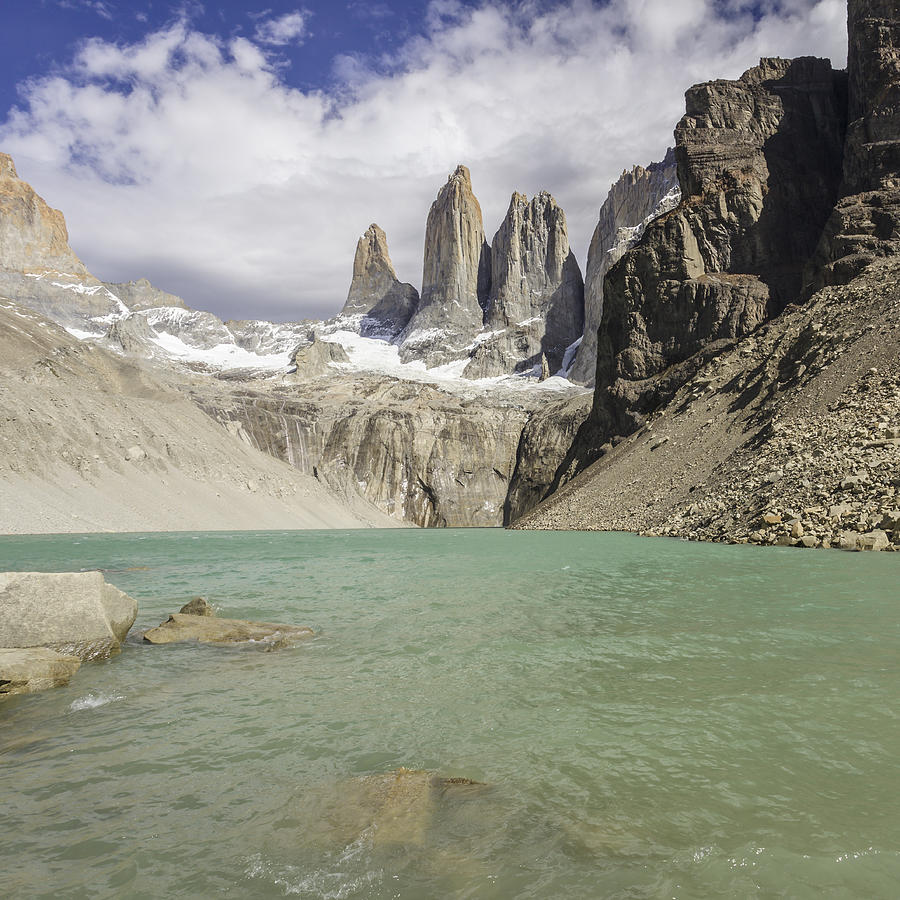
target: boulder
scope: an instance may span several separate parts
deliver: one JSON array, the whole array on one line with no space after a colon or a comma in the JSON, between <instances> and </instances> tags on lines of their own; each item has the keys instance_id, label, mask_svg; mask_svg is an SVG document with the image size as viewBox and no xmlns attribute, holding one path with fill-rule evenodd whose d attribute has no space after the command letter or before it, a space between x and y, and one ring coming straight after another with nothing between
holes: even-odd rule
<instances>
[{"instance_id":1,"label":"boulder","mask_svg":"<svg viewBox=\"0 0 900 900\"><path fill-rule=\"evenodd\" d=\"M42 647L34 648L0 648L0 698L14 694L32 693L68 684L69 680L82 664L78 656L62 654Z\"/></svg>"},{"instance_id":2,"label":"boulder","mask_svg":"<svg viewBox=\"0 0 900 900\"><path fill-rule=\"evenodd\" d=\"M106 582L99 571L79 573L50 573L16 572L0 573L0 646L14 648L46 647L84 660L107 657L118 651L137 615L137 603L133 598Z\"/></svg>"},{"instance_id":3,"label":"boulder","mask_svg":"<svg viewBox=\"0 0 900 900\"><path fill-rule=\"evenodd\" d=\"M180 614L199 616L216 616L215 612L212 606L206 598L199 596L193 598L179 610Z\"/></svg>"},{"instance_id":4,"label":"boulder","mask_svg":"<svg viewBox=\"0 0 900 900\"><path fill-rule=\"evenodd\" d=\"M170 616L166 622L145 632L143 638L147 643L162 644L189 641L226 645L257 643L266 645L267 649L280 649L292 646L314 635L313 630L308 627L220 618L206 614L194 615L178 613Z\"/></svg>"}]
</instances>

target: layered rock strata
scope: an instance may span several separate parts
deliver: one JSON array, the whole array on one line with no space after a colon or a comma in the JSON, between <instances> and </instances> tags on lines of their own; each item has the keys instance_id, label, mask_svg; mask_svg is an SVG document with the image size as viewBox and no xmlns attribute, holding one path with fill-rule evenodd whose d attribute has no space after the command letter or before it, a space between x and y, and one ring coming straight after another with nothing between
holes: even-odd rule
<instances>
[{"instance_id":1,"label":"layered rock strata","mask_svg":"<svg viewBox=\"0 0 900 900\"><path fill-rule=\"evenodd\" d=\"M361 317L359 329L364 336L393 340L406 326L419 305L419 294L413 286L399 281L389 255L386 234L377 224L372 224L358 241L353 267L353 276L347 299L341 312L342 317Z\"/></svg>"},{"instance_id":2,"label":"layered rock strata","mask_svg":"<svg viewBox=\"0 0 900 900\"><path fill-rule=\"evenodd\" d=\"M648 412L667 401L695 368L691 358L713 344L745 336L800 295L805 271L839 192L846 116L846 74L833 71L828 60L805 58L795 60L765 59L737 81L716 81L691 87L686 96L687 113L675 130L681 205L649 225L640 244L626 254L606 275L593 408L563 469L568 474L596 459L611 438L630 434L642 425Z\"/></svg>"},{"instance_id":3,"label":"layered rock strata","mask_svg":"<svg viewBox=\"0 0 900 900\"><path fill-rule=\"evenodd\" d=\"M441 189L429 212L426 228L422 288L418 308L400 338L401 359L405 362L420 358L430 367L464 356L468 345L481 329L490 291L490 250L485 240L481 209L473 191L469 170L460 164Z\"/></svg>"},{"instance_id":4,"label":"layered rock strata","mask_svg":"<svg viewBox=\"0 0 900 900\"><path fill-rule=\"evenodd\" d=\"M579 266L570 248L564 212L549 193L543 191L529 201L523 194L513 193L506 216L491 244L491 288L485 318L485 336L480 339L464 372L466 378L485 378L539 368L544 356L551 372L559 370L568 347L581 337L584 329L584 286Z\"/></svg>"},{"instance_id":5,"label":"layered rock strata","mask_svg":"<svg viewBox=\"0 0 900 900\"><path fill-rule=\"evenodd\" d=\"M636 166L630 171L625 171L612 187L600 210L599 217L589 248L585 278L585 317L584 334L569 375L572 380L586 384L594 384L597 356L597 332L601 321L603 305L603 285L607 271L630 249L639 241L650 222L676 207L681 199L674 149L670 149L661 163L652 163L649 167Z\"/></svg>"},{"instance_id":6,"label":"layered rock strata","mask_svg":"<svg viewBox=\"0 0 900 900\"><path fill-rule=\"evenodd\" d=\"M206 410L257 448L285 461L303 473L313 475L333 491L347 498L358 495L396 519L426 527L461 526L494 526L502 524L504 506L516 462L521 433L533 412L518 399L457 396L430 385L359 374L352 376L308 381L298 389L245 390L207 400Z\"/></svg>"}]
</instances>

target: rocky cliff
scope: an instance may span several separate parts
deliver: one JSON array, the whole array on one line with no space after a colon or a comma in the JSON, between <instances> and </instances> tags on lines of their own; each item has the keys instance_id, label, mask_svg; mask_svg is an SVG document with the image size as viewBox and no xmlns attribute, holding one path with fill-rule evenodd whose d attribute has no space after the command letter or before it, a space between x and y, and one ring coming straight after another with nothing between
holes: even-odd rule
<instances>
[{"instance_id":1,"label":"rocky cliff","mask_svg":"<svg viewBox=\"0 0 900 900\"><path fill-rule=\"evenodd\" d=\"M794 60L766 59L735 81L715 81L693 87L686 94L687 113L675 130L681 205L649 225L641 241L610 270L605 279L593 408L566 463L565 473L575 472L598 457L612 438L630 434L643 424L647 413L668 400L695 368L694 356L716 342L745 336L801 294L805 273L837 197L841 182L847 101L846 74L833 71L828 60L805 58Z\"/></svg>"},{"instance_id":2,"label":"rocky cliff","mask_svg":"<svg viewBox=\"0 0 900 900\"><path fill-rule=\"evenodd\" d=\"M12 158L0 152L0 294L15 297L22 303L57 320L76 327L83 327L86 318L103 316L120 312L123 305L99 280L93 277L68 244L68 234L63 214L46 203L29 184L19 179Z\"/></svg>"},{"instance_id":3,"label":"rocky cliff","mask_svg":"<svg viewBox=\"0 0 900 900\"><path fill-rule=\"evenodd\" d=\"M186 309L187 306L182 298L155 287L147 278L141 278L137 280L124 283L105 283L105 287L118 298L132 311L141 311L154 308L171 307Z\"/></svg>"},{"instance_id":4,"label":"rocky cliff","mask_svg":"<svg viewBox=\"0 0 900 900\"><path fill-rule=\"evenodd\" d=\"M737 83L715 82L688 91L688 114L676 130L679 175L686 202L649 228L644 240L608 274L594 408L555 481L564 482L587 458L601 458L522 521L529 527L621 528L707 539L860 549L900 548L900 432L895 425L900 411L900 232L897 209L900 73L897 52L900 17L895 3L852 0L849 5L849 78L816 60L764 61Z\"/></svg>"},{"instance_id":5,"label":"rocky cliff","mask_svg":"<svg viewBox=\"0 0 900 900\"><path fill-rule=\"evenodd\" d=\"M534 369L545 358L551 372L559 371L568 347L581 337L584 329L584 299L582 274L570 248L564 212L549 193L541 192L530 201L521 194L514 192L506 215L491 244L491 288L485 315L485 335L480 339L464 372L465 378L491 377Z\"/></svg>"},{"instance_id":6,"label":"rocky cliff","mask_svg":"<svg viewBox=\"0 0 900 900\"><path fill-rule=\"evenodd\" d=\"M460 164L441 189L429 212L426 228L421 298L417 310L401 336L401 356L404 360L423 359L429 367L465 356L466 349L481 328L490 290L490 252L485 240L481 209L473 191L469 170Z\"/></svg>"},{"instance_id":7,"label":"rocky cliff","mask_svg":"<svg viewBox=\"0 0 900 900\"><path fill-rule=\"evenodd\" d=\"M358 242L353 265L353 276L347 299L341 312L344 317L361 317L359 328L360 334L392 340L406 327L418 306L420 296L413 286L399 281L389 255L386 234L377 224L372 224Z\"/></svg>"},{"instance_id":8,"label":"rocky cliff","mask_svg":"<svg viewBox=\"0 0 900 900\"><path fill-rule=\"evenodd\" d=\"M304 376L299 367L295 387L284 388L261 386L210 397L203 403L208 412L255 447L287 462L302 473L312 475L331 490L347 498L358 495L395 519L427 527L460 526L495 526L503 523L504 508L516 463L521 434L539 400L462 395L421 383L376 376L340 376L334 370L328 378L316 380L312 372Z\"/></svg>"},{"instance_id":9,"label":"rocky cliff","mask_svg":"<svg viewBox=\"0 0 900 900\"><path fill-rule=\"evenodd\" d=\"M600 210L599 217L589 248L585 278L585 314L584 337L578 349L569 377L576 382L593 385L595 379L597 354L597 332L600 325L603 307L603 285L607 271L630 249L639 241L650 222L677 206L681 198L674 149L670 149L662 162L651 164L647 167L635 166L631 171L627 171L611 186L610 191Z\"/></svg>"}]
</instances>

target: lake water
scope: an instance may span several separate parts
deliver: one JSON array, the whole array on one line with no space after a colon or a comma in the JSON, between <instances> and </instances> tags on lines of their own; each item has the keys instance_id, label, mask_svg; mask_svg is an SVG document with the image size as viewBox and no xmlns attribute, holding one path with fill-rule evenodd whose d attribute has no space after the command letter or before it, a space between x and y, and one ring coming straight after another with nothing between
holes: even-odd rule
<instances>
[{"instance_id":1,"label":"lake water","mask_svg":"<svg viewBox=\"0 0 900 900\"><path fill-rule=\"evenodd\" d=\"M510 898L897 897L900 880L900 556L707 545L613 534L405 530L387 531L0 537L0 569L59 571L98 568L141 603L136 629L156 625L195 594L207 595L225 616L312 625L318 636L302 646L277 653L186 645L154 647L130 640L122 654L106 663L84 665L69 687L0 704L0 827L4 836L0 894L7 898L305 897L310 898ZM484 782L488 787L429 787L419 776L395 774L400 767ZM415 782L412 789L372 799L376 779Z\"/></svg>"}]
</instances>

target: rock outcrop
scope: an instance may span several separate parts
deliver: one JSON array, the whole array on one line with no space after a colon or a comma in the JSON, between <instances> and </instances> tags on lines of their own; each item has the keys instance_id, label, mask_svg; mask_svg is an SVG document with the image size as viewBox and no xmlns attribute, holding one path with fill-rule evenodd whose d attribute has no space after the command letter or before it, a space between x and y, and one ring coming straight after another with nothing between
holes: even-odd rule
<instances>
[{"instance_id":1,"label":"rock outcrop","mask_svg":"<svg viewBox=\"0 0 900 900\"><path fill-rule=\"evenodd\" d=\"M849 50L848 54L849 102L847 145L844 161L844 194L853 194L882 189L897 189L900 184L900 20L896 3L891 0L850 0L848 7Z\"/></svg>"},{"instance_id":2,"label":"rock outcrop","mask_svg":"<svg viewBox=\"0 0 900 900\"><path fill-rule=\"evenodd\" d=\"M73 655L65 655L43 647L23 649L0 648L0 699L10 695L32 693L67 685L71 677L81 665L81 659Z\"/></svg>"},{"instance_id":3,"label":"rock outcrop","mask_svg":"<svg viewBox=\"0 0 900 900\"><path fill-rule=\"evenodd\" d=\"M427 384L357 374L305 382L300 391L293 387L246 390L212 400L206 408L211 415L246 435L254 446L313 476L338 494L349 497L357 494L396 519L425 527L500 525L522 431L533 410L546 402L542 396L528 399L519 395L493 397L487 403L483 394L460 396Z\"/></svg>"},{"instance_id":4,"label":"rock outcrop","mask_svg":"<svg viewBox=\"0 0 900 900\"><path fill-rule=\"evenodd\" d=\"M18 177L13 161L7 154L0 153L0 296L15 297L17 301L68 326L86 328L86 321L93 317L102 317L127 311L119 299L104 285L90 273L68 244L68 234L63 213L52 208L24 181Z\"/></svg>"},{"instance_id":5,"label":"rock outcrop","mask_svg":"<svg viewBox=\"0 0 900 900\"><path fill-rule=\"evenodd\" d=\"M560 369L567 348L582 336L584 328L584 286L579 266L570 248L564 212L549 193L542 192L529 201L523 194L513 193L506 216L491 244L491 287L485 319L486 336L479 341L464 372L466 378L492 377L539 368L544 355L552 373Z\"/></svg>"},{"instance_id":6,"label":"rock outcrop","mask_svg":"<svg viewBox=\"0 0 900 900\"><path fill-rule=\"evenodd\" d=\"M900 240L900 80L900 17L895 4L882 0L850 0L848 24L849 43L848 66L849 86L848 109L849 121L843 167L842 195L827 224L815 258L808 273L808 293L826 285L846 284L860 274L874 259L895 254Z\"/></svg>"},{"instance_id":7,"label":"rock outcrop","mask_svg":"<svg viewBox=\"0 0 900 900\"><path fill-rule=\"evenodd\" d=\"M420 358L430 367L465 356L469 345L481 328L490 293L490 250L485 240L481 209L473 191L469 170L460 164L441 189L429 212L426 229L422 289L418 308L400 337L402 359L406 362Z\"/></svg>"},{"instance_id":8,"label":"rock outcrop","mask_svg":"<svg viewBox=\"0 0 900 900\"><path fill-rule=\"evenodd\" d=\"M555 479L561 483L578 468L591 441L608 440L592 452L601 458L521 522L528 527L627 529L699 539L860 550L900 549L900 217L898 207L900 124L896 106L900 95L900 12L892 2L852 0L849 4L849 90L845 93L842 73L835 73L828 91L825 64L814 60L768 61L746 75L730 103L711 102L727 85L699 86L688 93L689 114L678 127L679 173L687 202L649 228L643 244L629 253L607 277L606 340L592 415ZM850 110L845 153L836 153L842 110ZM823 227L823 204L839 187L841 195ZM766 301L765 315L778 314L745 337ZM724 121L734 123L731 132L716 131ZM780 310L791 299L806 302Z\"/></svg>"},{"instance_id":9,"label":"rock outcrop","mask_svg":"<svg viewBox=\"0 0 900 900\"><path fill-rule=\"evenodd\" d=\"M341 345L334 342L320 340L313 334L311 343L298 346L293 356L291 362L296 369L294 373L285 376L285 381L304 381L310 378L335 374L335 364L345 364L349 362L349 358Z\"/></svg>"},{"instance_id":10,"label":"rock outcrop","mask_svg":"<svg viewBox=\"0 0 900 900\"><path fill-rule=\"evenodd\" d=\"M359 331L362 335L392 340L403 330L418 307L419 295L413 286L399 281L389 255L386 235L378 225L373 223L358 241L353 267L353 276L347 299L341 312L342 317L360 317Z\"/></svg>"},{"instance_id":11,"label":"rock outcrop","mask_svg":"<svg viewBox=\"0 0 900 900\"><path fill-rule=\"evenodd\" d=\"M205 613L196 615L177 613L172 615L161 625L144 632L143 641L153 644L164 644L191 641L221 645L259 645L268 650L288 648L308 639L314 635L314 631L308 627L221 618Z\"/></svg>"},{"instance_id":12,"label":"rock outcrop","mask_svg":"<svg viewBox=\"0 0 900 900\"><path fill-rule=\"evenodd\" d=\"M0 573L0 647L15 648L45 647L83 660L107 657L118 651L137 615L137 602L112 585L106 583L101 572L95 571L79 573L46 573L24 572Z\"/></svg>"},{"instance_id":13,"label":"rock outcrop","mask_svg":"<svg viewBox=\"0 0 900 900\"><path fill-rule=\"evenodd\" d=\"M687 113L675 130L681 205L649 225L641 242L607 273L599 338L594 406L565 465L566 472L576 471L596 459L609 439L630 434L642 425L648 412L669 400L693 369L689 359L717 341L734 339L749 333L801 294L805 272L837 196L841 181L846 115L846 73L832 71L829 61L803 57L795 60L765 59L737 81L717 81L695 86L686 93Z\"/></svg>"},{"instance_id":14,"label":"rock outcrop","mask_svg":"<svg viewBox=\"0 0 900 900\"><path fill-rule=\"evenodd\" d=\"M650 222L675 208L681 200L674 149L670 149L661 163L652 163L649 167L636 166L630 171L625 171L612 187L600 210L599 217L589 248L585 278L585 315L584 334L569 375L572 380L586 384L594 384L597 358L597 332L601 321L603 306L603 285L607 271L630 249L639 241Z\"/></svg>"},{"instance_id":15,"label":"rock outcrop","mask_svg":"<svg viewBox=\"0 0 900 900\"><path fill-rule=\"evenodd\" d=\"M180 297L155 287L146 277L124 283L104 283L106 287L132 311L138 311L163 307L188 308L184 301Z\"/></svg>"}]
</instances>

